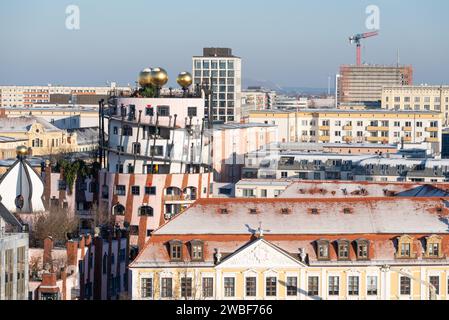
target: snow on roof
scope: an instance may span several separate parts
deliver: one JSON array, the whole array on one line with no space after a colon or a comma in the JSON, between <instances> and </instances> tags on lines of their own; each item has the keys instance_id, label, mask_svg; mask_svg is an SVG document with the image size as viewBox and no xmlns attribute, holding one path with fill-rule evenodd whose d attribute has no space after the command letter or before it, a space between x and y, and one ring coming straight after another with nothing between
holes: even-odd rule
<instances>
[{"instance_id":1,"label":"snow on roof","mask_svg":"<svg viewBox=\"0 0 449 320\"><path fill-rule=\"evenodd\" d=\"M393 182L356 182L334 181L313 181L308 180L304 181L294 181L278 198L308 198L312 197L325 198L340 198L351 197L351 198L364 196L365 197L381 197L390 196L413 197L448 197L449 183L441 183L436 186L415 183Z\"/></svg>"},{"instance_id":2,"label":"snow on roof","mask_svg":"<svg viewBox=\"0 0 449 320\"><path fill-rule=\"evenodd\" d=\"M179 215L156 231L154 235L164 235L207 234L211 235L242 234L248 234L262 223L264 229L269 229L271 234L380 234L449 233L449 224L446 217L449 212L449 199L413 198L386 198L368 198L302 199L201 199L183 213ZM250 213L255 209L257 213Z\"/></svg>"},{"instance_id":3,"label":"snow on roof","mask_svg":"<svg viewBox=\"0 0 449 320\"><path fill-rule=\"evenodd\" d=\"M41 118L33 116L21 116L23 117L4 118L0 118L0 132L28 132L30 128L33 124L38 123L42 125L46 131L61 131L61 130L45 120Z\"/></svg>"}]
</instances>

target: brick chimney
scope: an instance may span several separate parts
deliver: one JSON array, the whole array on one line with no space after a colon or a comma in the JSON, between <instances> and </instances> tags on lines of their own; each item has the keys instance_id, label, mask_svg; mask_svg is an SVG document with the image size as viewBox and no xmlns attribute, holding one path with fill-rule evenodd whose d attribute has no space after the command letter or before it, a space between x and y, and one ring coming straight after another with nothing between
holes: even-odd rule
<instances>
[{"instance_id":1,"label":"brick chimney","mask_svg":"<svg viewBox=\"0 0 449 320\"><path fill-rule=\"evenodd\" d=\"M48 160L45 164L45 170L44 189L44 196L45 202L44 204L47 210L50 208L51 188L51 173L52 175L51 162L49 161Z\"/></svg>"},{"instance_id":2,"label":"brick chimney","mask_svg":"<svg viewBox=\"0 0 449 320\"><path fill-rule=\"evenodd\" d=\"M44 241L44 247L43 260L43 264L44 266L48 264L51 268L52 270L53 265L52 254L53 246L53 241L52 237L48 236Z\"/></svg>"},{"instance_id":3,"label":"brick chimney","mask_svg":"<svg viewBox=\"0 0 449 320\"><path fill-rule=\"evenodd\" d=\"M63 267L61 269L62 290L62 300L68 300L66 295L67 287L67 274L66 269L67 268Z\"/></svg>"},{"instance_id":4,"label":"brick chimney","mask_svg":"<svg viewBox=\"0 0 449 320\"><path fill-rule=\"evenodd\" d=\"M77 266L77 259L78 247L78 243L74 241L68 241L66 245L67 255L67 265L70 266Z\"/></svg>"}]
</instances>

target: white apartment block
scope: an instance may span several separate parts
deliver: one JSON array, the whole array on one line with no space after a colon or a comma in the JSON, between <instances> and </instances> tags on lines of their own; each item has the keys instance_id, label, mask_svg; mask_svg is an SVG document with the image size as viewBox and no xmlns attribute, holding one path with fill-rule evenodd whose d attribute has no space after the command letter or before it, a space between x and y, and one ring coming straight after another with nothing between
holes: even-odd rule
<instances>
[{"instance_id":1,"label":"white apartment block","mask_svg":"<svg viewBox=\"0 0 449 320\"><path fill-rule=\"evenodd\" d=\"M387 110L424 111L431 111L438 112L443 114L443 126L445 127L449 126L449 86L432 86L423 85L419 86L384 86L382 92L382 108Z\"/></svg>"},{"instance_id":2,"label":"white apartment block","mask_svg":"<svg viewBox=\"0 0 449 320\"><path fill-rule=\"evenodd\" d=\"M33 107L34 104L49 103L50 101L50 95L58 94L73 95L107 95L112 90L118 90L129 91L129 88L118 88L115 83L111 83L111 86L107 87L71 86L55 86L51 85L43 86L0 86L0 107Z\"/></svg>"},{"instance_id":3,"label":"white apartment block","mask_svg":"<svg viewBox=\"0 0 449 320\"><path fill-rule=\"evenodd\" d=\"M256 111L250 112L249 119L250 123L263 123L276 125L278 129L279 142L343 143L363 143L404 145L411 144L427 149L432 154L436 156L441 155L442 123L442 113L431 111L398 111L376 110L348 110L330 109L320 110L303 110L298 112L278 111Z\"/></svg>"},{"instance_id":4,"label":"white apartment block","mask_svg":"<svg viewBox=\"0 0 449 320\"><path fill-rule=\"evenodd\" d=\"M201 85L209 86L211 93L211 104L213 120L218 120L226 122L239 122L240 120L242 94L241 91L241 58L232 55L232 50L227 48L204 48L203 52L203 56L194 56L192 60L193 64L194 86ZM204 114L208 115L208 108L209 104L208 97L206 97L205 110Z\"/></svg>"}]
</instances>

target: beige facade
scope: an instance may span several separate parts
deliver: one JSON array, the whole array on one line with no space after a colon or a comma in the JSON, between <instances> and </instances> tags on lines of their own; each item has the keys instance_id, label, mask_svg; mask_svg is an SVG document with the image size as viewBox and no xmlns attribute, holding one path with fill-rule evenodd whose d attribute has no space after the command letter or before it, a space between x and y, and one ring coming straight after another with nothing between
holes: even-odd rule
<instances>
[{"instance_id":1,"label":"beige facade","mask_svg":"<svg viewBox=\"0 0 449 320\"><path fill-rule=\"evenodd\" d=\"M68 152L72 152L77 150L77 141L76 134L70 134L63 130L58 129L49 123L41 119L34 117L22 117L18 118L0 118L0 131L2 132L2 136L13 138L18 140L22 140L22 144L30 148L33 156L46 155Z\"/></svg>"},{"instance_id":2,"label":"beige facade","mask_svg":"<svg viewBox=\"0 0 449 320\"><path fill-rule=\"evenodd\" d=\"M433 154L437 155L441 154L442 116L439 112L425 111L401 111L367 110L319 110L295 112L269 112L255 111L250 113L249 121L253 123L264 123L278 126L279 141L284 142L350 143L397 144L423 144L426 149L431 150Z\"/></svg>"},{"instance_id":3,"label":"beige facade","mask_svg":"<svg viewBox=\"0 0 449 320\"><path fill-rule=\"evenodd\" d=\"M389 110L422 111L432 111L442 113L443 117L443 126L446 127L449 125L449 86L385 86L382 91L382 108Z\"/></svg>"}]
</instances>

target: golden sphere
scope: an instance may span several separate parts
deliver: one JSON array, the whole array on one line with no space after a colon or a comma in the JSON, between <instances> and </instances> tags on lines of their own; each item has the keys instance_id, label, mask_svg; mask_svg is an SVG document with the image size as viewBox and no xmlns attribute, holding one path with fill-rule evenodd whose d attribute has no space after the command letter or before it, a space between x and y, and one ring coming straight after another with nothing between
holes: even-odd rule
<instances>
[{"instance_id":1,"label":"golden sphere","mask_svg":"<svg viewBox=\"0 0 449 320\"><path fill-rule=\"evenodd\" d=\"M19 156L24 156L28 155L28 148L25 146L18 146L16 149L16 154Z\"/></svg>"},{"instance_id":2,"label":"golden sphere","mask_svg":"<svg viewBox=\"0 0 449 320\"><path fill-rule=\"evenodd\" d=\"M152 84L158 87L161 87L165 85L168 81L168 77L167 72L162 68L159 67L152 69L151 75L152 79Z\"/></svg>"},{"instance_id":3,"label":"golden sphere","mask_svg":"<svg viewBox=\"0 0 449 320\"><path fill-rule=\"evenodd\" d=\"M187 88L192 85L193 81L192 75L190 73L186 72L182 72L178 75L177 82L182 88Z\"/></svg>"},{"instance_id":4,"label":"golden sphere","mask_svg":"<svg viewBox=\"0 0 449 320\"><path fill-rule=\"evenodd\" d=\"M140 86L145 87L150 86L152 83L152 69L150 68L146 68L140 72L138 81Z\"/></svg>"}]
</instances>

